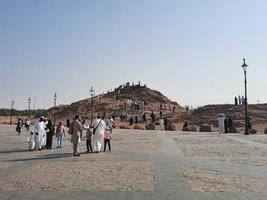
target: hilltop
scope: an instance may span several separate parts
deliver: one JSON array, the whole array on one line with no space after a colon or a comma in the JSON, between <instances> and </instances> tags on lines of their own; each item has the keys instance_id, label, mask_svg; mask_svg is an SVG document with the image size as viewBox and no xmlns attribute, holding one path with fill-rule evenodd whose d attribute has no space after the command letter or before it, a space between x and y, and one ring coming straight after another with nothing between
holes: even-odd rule
<instances>
[{"instance_id":1,"label":"hilltop","mask_svg":"<svg viewBox=\"0 0 267 200\"><path fill-rule=\"evenodd\" d=\"M175 113L179 113L184 112L185 109L176 102L172 101L167 97L158 91L149 88L145 85L141 86L140 83L136 85L127 83L116 88L112 91L89 98L78 101L73 103L69 105L63 105L55 107L55 111L57 119L61 119L70 118L77 114L85 118L89 119L91 111L91 104L93 108L93 113L105 113L108 115L114 115L118 116L122 113L129 115L127 116L136 115L141 116L142 113L149 113L153 110L156 114L160 112L160 107L163 113L168 113L173 112L173 108L175 108ZM43 114L52 119L54 108L50 108Z\"/></svg>"}]
</instances>

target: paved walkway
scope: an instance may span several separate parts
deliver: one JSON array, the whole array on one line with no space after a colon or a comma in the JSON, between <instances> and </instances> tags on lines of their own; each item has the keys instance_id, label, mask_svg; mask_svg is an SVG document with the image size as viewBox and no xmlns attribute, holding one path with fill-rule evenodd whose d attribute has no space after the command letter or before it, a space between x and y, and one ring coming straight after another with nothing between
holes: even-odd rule
<instances>
[{"instance_id":1,"label":"paved walkway","mask_svg":"<svg viewBox=\"0 0 267 200\"><path fill-rule=\"evenodd\" d=\"M265 143L267 136L247 136L230 134L222 136L215 133L193 133L125 130L115 130L113 135L112 148L112 153L88 154L82 154L80 158L73 158L71 154L71 146L67 137L64 147L60 149L47 150L31 152L25 151L27 137L25 132L20 136L16 136L13 127L1 125L0 130L0 177L0 200L25 199L86 199L107 199L111 200L128 199L161 199L202 200L229 199L234 200L267 199L267 190L262 189L267 183L267 143ZM88 179L92 184L85 187L83 181L78 189L74 187L68 188L66 182L73 182L73 187L80 182L69 174L64 174L65 167L62 174L57 180L48 176L42 179L33 179L34 183L28 182L25 174L32 170L33 175L28 175L30 180L39 174L35 172L47 173L41 166L50 167L54 163L64 167L77 162L83 171L74 168L73 173L91 173ZM97 170L93 170L94 166L103 166L98 169L106 176L101 178L100 182L107 182L110 187L94 187L97 175ZM234 182L232 190L223 185L228 183L217 179L219 178ZM58 181L54 189L45 184L50 180ZM251 188L242 185L242 181L251 181ZM48 173L55 176L57 168ZM85 151L85 145L83 140L81 151ZM261 185L254 184L255 180L261 181ZM207 173L207 178L203 180L204 174ZM128 188L123 187L123 184L128 184ZM215 187L206 186L211 183ZM25 188L21 179L25 181ZM65 176L72 177L68 180ZM85 164L88 168L83 169ZM260 143L257 138L261 138ZM189 175L185 175L188 170ZM114 170L109 172L106 170Z\"/></svg>"}]
</instances>

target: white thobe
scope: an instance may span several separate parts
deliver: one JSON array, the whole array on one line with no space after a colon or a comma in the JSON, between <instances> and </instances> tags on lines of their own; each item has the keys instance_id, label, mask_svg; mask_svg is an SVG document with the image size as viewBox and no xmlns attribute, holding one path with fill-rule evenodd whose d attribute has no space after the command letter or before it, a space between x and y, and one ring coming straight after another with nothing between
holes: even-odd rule
<instances>
[{"instance_id":1,"label":"white thobe","mask_svg":"<svg viewBox=\"0 0 267 200\"><path fill-rule=\"evenodd\" d=\"M159 122L161 129L163 132L165 129L164 124L164 120L162 119L160 119Z\"/></svg>"},{"instance_id":2,"label":"white thobe","mask_svg":"<svg viewBox=\"0 0 267 200\"><path fill-rule=\"evenodd\" d=\"M220 117L218 118L219 128L219 132L220 134L224 134L225 132L225 126L224 125L225 117Z\"/></svg>"},{"instance_id":3,"label":"white thobe","mask_svg":"<svg viewBox=\"0 0 267 200\"><path fill-rule=\"evenodd\" d=\"M100 152L101 150L101 148L103 144L104 136L104 132L106 128L106 125L104 121L100 119L96 119L93 124L94 129L95 128L97 127L97 128L94 135L93 134L92 143L92 147L94 152Z\"/></svg>"},{"instance_id":4,"label":"white thobe","mask_svg":"<svg viewBox=\"0 0 267 200\"><path fill-rule=\"evenodd\" d=\"M35 126L35 138L34 136L35 140L36 148L39 149L43 148L42 147L43 137L45 130L45 126L43 122L37 122Z\"/></svg>"},{"instance_id":5,"label":"white thobe","mask_svg":"<svg viewBox=\"0 0 267 200\"><path fill-rule=\"evenodd\" d=\"M35 140L34 135L31 135L28 139L28 149L30 150L34 150L35 148Z\"/></svg>"}]
</instances>

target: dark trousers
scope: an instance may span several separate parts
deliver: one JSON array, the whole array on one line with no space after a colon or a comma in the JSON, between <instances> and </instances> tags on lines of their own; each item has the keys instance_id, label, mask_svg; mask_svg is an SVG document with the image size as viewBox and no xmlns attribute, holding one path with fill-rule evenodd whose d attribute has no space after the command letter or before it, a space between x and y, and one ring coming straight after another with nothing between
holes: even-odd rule
<instances>
[{"instance_id":1,"label":"dark trousers","mask_svg":"<svg viewBox=\"0 0 267 200\"><path fill-rule=\"evenodd\" d=\"M106 147L107 143L109 147L109 151L111 151L111 148L110 139L104 139L104 152L106 151Z\"/></svg>"},{"instance_id":2,"label":"dark trousers","mask_svg":"<svg viewBox=\"0 0 267 200\"><path fill-rule=\"evenodd\" d=\"M88 152L92 152L92 149L91 140L86 140L86 144L87 150Z\"/></svg>"}]
</instances>

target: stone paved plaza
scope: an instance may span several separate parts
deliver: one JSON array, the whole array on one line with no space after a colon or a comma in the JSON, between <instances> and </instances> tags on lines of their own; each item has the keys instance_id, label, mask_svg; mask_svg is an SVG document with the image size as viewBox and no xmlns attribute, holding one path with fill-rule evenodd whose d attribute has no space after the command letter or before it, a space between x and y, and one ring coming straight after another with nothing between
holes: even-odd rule
<instances>
[{"instance_id":1,"label":"stone paved plaza","mask_svg":"<svg viewBox=\"0 0 267 200\"><path fill-rule=\"evenodd\" d=\"M31 152L27 151L27 134L24 130L21 136L16 136L15 127L1 124L0 129L0 196L0 200L29 199L103 199L115 200L124 199L172 199L191 200L242 199L246 200L267 199L267 135L253 135L247 136L234 134L220 135L216 133L200 133L124 130L114 130L112 144L112 153L88 154L84 153L79 157L73 157L69 135L65 139L63 149L56 149ZM85 141L82 141L81 152L85 151ZM56 146L55 137L52 145Z\"/></svg>"}]
</instances>

